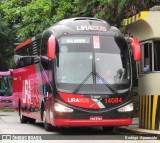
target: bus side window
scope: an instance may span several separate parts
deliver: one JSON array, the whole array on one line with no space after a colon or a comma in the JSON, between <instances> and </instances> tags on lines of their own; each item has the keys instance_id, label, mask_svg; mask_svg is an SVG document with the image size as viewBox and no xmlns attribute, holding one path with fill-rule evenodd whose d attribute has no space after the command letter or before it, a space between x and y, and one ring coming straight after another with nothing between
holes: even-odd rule
<instances>
[{"instance_id":1,"label":"bus side window","mask_svg":"<svg viewBox=\"0 0 160 143\"><path fill-rule=\"evenodd\" d=\"M14 67L15 69L20 68L24 66L24 59L23 58L25 53L25 49L23 48L19 49L18 49L15 54L14 57Z\"/></svg>"},{"instance_id":2,"label":"bus side window","mask_svg":"<svg viewBox=\"0 0 160 143\"><path fill-rule=\"evenodd\" d=\"M34 64L34 57L32 53L33 48L32 45L33 44L29 44L17 50L15 55L14 58L14 64L15 68L19 68L27 66Z\"/></svg>"},{"instance_id":3,"label":"bus side window","mask_svg":"<svg viewBox=\"0 0 160 143\"><path fill-rule=\"evenodd\" d=\"M32 49L32 44L27 45L25 47L25 51L24 62L24 66L28 66L33 64L34 62L33 53L32 55L32 51L33 47Z\"/></svg>"}]
</instances>

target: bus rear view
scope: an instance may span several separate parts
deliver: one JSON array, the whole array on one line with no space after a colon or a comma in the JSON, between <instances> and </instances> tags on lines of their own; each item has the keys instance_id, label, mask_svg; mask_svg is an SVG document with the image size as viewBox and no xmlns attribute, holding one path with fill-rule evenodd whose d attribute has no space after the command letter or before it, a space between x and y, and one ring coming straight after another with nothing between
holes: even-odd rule
<instances>
[{"instance_id":1,"label":"bus rear view","mask_svg":"<svg viewBox=\"0 0 160 143\"><path fill-rule=\"evenodd\" d=\"M104 128L109 127L125 125L130 125L132 122L133 107L132 94L132 79L131 56L129 51L128 40L132 43L134 58L137 62L140 58L140 47L138 41L135 39L129 38L125 38L117 28L111 26L103 20L85 17L83 18L75 18L63 20L59 22L47 29L41 34L23 43L17 47L16 57L18 56L23 60L28 57L33 57L33 62L36 58L36 62L29 65L19 67L13 72L17 77L21 74L23 81L19 81L22 83L21 91L16 91L16 94L26 91L23 86L26 80L32 81L30 80L36 79L35 84L32 80L33 85L36 84L36 89L38 89L37 95L37 99L40 106L38 107L34 107L39 114L39 118L34 110L28 110L33 108L32 101L26 100L24 104L23 95L15 95L20 98L15 99L15 104L19 110L21 118L27 117L26 120L31 118L43 120L46 130L49 130L51 126L61 127L100 126ZM30 55L18 55L18 54L27 44L35 46L35 42L37 45L37 50L40 50L36 56ZM35 96L34 92L27 97L31 100ZM34 88L29 81L29 88ZM41 39L42 43L38 43L39 39ZM26 112L32 112L32 114L26 114ZM33 91L35 89L28 89Z\"/></svg>"}]
</instances>

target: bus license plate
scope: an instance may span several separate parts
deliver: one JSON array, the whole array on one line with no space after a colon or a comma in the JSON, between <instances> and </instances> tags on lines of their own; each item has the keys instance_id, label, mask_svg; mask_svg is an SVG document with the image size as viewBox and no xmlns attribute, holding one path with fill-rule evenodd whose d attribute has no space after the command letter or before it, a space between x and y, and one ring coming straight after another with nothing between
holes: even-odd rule
<instances>
[{"instance_id":1,"label":"bus license plate","mask_svg":"<svg viewBox=\"0 0 160 143\"><path fill-rule=\"evenodd\" d=\"M99 121L103 120L103 117L101 116L90 116L90 120L95 121Z\"/></svg>"}]
</instances>

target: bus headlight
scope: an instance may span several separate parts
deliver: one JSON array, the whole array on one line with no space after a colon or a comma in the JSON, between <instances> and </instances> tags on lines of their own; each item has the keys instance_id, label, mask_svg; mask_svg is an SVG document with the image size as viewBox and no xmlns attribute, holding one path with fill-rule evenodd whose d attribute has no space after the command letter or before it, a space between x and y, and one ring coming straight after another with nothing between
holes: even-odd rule
<instances>
[{"instance_id":1,"label":"bus headlight","mask_svg":"<svg viewBox=\"0 0 160 143\"><path fill-rule=\"evenodd\" d=\"M60 112L73 112L73 109L70 108L65 106L58 103L55 103L54 107L55 111Z\"/></svg>"},{"instance_id":2,"label":"bus headlight","mask_svg":"<svg viewBox=\"0 0 160 143\"><path fill-rule=\"evenodd\" d=\"M118 109L119 112L128 112L133 111L133 103L131 103L127 105Z\"/></svg>"}]
</instances>

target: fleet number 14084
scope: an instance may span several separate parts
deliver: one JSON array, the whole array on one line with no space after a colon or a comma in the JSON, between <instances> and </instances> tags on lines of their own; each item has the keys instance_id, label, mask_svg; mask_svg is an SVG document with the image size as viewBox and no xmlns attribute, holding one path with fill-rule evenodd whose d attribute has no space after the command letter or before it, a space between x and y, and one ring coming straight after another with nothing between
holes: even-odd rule
<instances>
[{"instance_id":1,"label":"fleet number 14084","mask_svg":"<svg viewBox=\"0 0 160 143\"><path fill-rule=\"evenodd\" d=\"M105 101L107 104L115 104L122 103L123 102L122 97L118 98L118 97L114 98L106 98Z\"/></svg>"}]
</instances>

